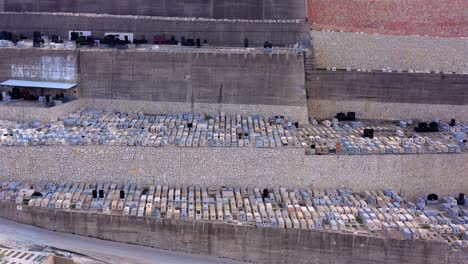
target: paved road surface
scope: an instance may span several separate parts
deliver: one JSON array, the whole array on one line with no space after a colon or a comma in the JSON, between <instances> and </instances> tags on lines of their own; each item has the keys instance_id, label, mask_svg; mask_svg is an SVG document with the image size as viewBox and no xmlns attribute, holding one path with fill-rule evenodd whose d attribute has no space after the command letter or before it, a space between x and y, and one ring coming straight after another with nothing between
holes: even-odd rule
<instances>
[{"instance_id":1,"label":"paved road surface","mask_svg":"<svg viewBox=\"0 0 468 264\"><path fill-rule=\"evenodd\" d=\"M69 234L55 232L31 226L0 218L0 243L9 247L24 248L29 248L35 245L48 246L79 253L84 254L107 263L111 263L166 264L221 264L240 264L240 262L204 256L179 253L151 248L101 240Z\"/></svg>"}]
</instances>

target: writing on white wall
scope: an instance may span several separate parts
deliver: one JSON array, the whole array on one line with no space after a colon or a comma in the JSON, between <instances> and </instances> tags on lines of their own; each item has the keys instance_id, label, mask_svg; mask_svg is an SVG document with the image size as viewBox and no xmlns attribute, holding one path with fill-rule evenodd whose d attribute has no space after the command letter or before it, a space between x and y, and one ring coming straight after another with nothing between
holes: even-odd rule
<instances>
[{"instance_id":1,"label":"writing on white wall","mask_svg":"<svg viewBox=\"0 0 468 264\"><path fill-rule=\"evenodd\" d=\"M34 61L26 63L16 64L11 64L11 75L13 78L24 79L39 79L47 81L76 81L76 57L72 55L65 56L44 56L40 57L39 61L34 62Z\"/></svg>"}]
</instances>

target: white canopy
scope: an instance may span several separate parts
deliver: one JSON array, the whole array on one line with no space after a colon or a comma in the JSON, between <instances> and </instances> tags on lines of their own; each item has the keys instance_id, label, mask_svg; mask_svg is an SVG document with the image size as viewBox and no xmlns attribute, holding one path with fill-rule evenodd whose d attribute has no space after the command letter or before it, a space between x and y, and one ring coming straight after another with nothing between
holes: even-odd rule
<instances>
[{"instance_id":1,"label":"white canopy","mask_svg":"<svg viewBox=\"0 0 468 264\"><path fill-rule=\"evenodd\" d=\"M18 80L8 80L6 81L0 84L0 85L5 86L26 87L38 88L49 89L59 89L66 90L72 88L76 86L76 84L52 82L32 81Z\"/></svg>"}]
</instances>

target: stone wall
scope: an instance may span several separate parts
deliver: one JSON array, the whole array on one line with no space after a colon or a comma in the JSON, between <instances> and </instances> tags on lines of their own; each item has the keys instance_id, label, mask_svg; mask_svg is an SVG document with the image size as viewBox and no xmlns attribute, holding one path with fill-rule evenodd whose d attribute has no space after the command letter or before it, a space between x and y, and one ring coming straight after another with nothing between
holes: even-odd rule
<instances>
[{"instance_id":1,"label":"stone wall","mask_svg":"<svg viewBox=\"0 0 468 264\"><path fill-rule=\"evenodd\" d=\"M206 40L212 45L221 46L243 46L245 37L249 39L249 46L262 46L265 41L279 45L291 45L301 40L309 39L307 22L284 22L276 23L264 21L228 20L173 18L148 17L140 16L119 16L84 14L78 15L66 13L1 13L0 18L0 24L4 30L21 33L32 38L33 31L40 31L49 35L56 34L67 40L70 30L89 31L96 37L103 37L106 32L132 32L137 39L144 35L151 44L154 36L164 34L169 38L173 34L179 41L181 37ZM132 2L126 1L134 6L140 7Z\"/></svg>"},{"instance_id":2,"label":"stone wall","mask_svg":"<svg viewBox=\"0 0 468 264\"><path fill-rule=\"evenodd\" d=\"M463 264L466 260L462 252L448 251L446 243L433 241L389 239L359 235L303 230L290 230L248 227L209 222L167 220L163 219L127 217L98 214L63 211L23 206L21 211L17 210L16 204L8 202L0 202L0 215L5 218L51 230L108 240L153 247L161 249L207 255L250 262L276 264L303 264L307 263L336 264L372 264L376 263L395 264L405 263L424 264Z\"/></svg>"},{"instance_id":3,"label":"stone wall","mask_svg":"<svg viewBox=\"0 0 468 264\"><path fill-rule=\"evenodd\" d=\"M2 146L0 150L0 175L15 180L91 181L135 182L189 185L224 186L272 187L276 186L293 187L335 188L348 187L357 191L393 188L410 198L435 192L440 195L456 195L467 190L466 172L468 168L468 154L377 155L341 156L328 155L322 156L306 156L302 148L259 149L255 148L203 148L91 146L76 147L72 146L12 147Z\"/></svg>"},{"instance_id":4,"label":"stone wall","mask_svg":"<svg viewBox=\"0 0 468 264\"><path fill-rule=\"evenodd\" d=\"M305 4L305 0L239 0L235 1L225 0L136 0L132 1L124 0L102 0L98 1L88 0L3 0L4 4L0 8L4 8L6 12L57 12L80 13L90 13L124 15L137 15L171 17L198 17L222 19L303 19L306 17Z\"/></svg>"},{"instance_id":5,"label":"stone wall","mask_svg":"<svg viewBox=\"0 0 468 264\"><path fill-rule=\"evenodd\" d=\"M353 33L312 31L311 33L315 56L315 63L318 68L334 67L345 69L349 67L353 69L366 69L381 70L386 67L390 67L394 70L400 69L407 70L429 70L450 71L459 73L468 72L468 38L447 38L412 36L399 36Z\"/></svg>"},{"instance_id":6,"label":"stone wall","mask_svg":"<svg viewBox=\"0 0 468 264\"><path fill-rule=\"evenodd\" d=\"M317 30L324 29L374 33L408 35L428 35L450 37L468 37L468 15L466 11L468 8L468 2L465 0L452 0L448 1L432 0L315 0L307 0L308 15L312 28Z\"/></svg>"},{"instance_id":7,"label":"stone wall","mask_svg":"<svg viewBox=\"0 0 468 264\"><path fill-rule=\"evenodd\" d=\"M251 53L229 53L204 51L196 52L161 52L128 50L130 51L85 49L80 51L80 95L85 98L112 99L127 99L149 101L199 103L230 104L280 105L305 106L304 69L303 55L290 53L285 54Z\"/></svg>"},{"instance_id":8,"label":"stone wall","mask_svg":"<svg viewBox=\"0 0 468 264\"><path fill-rule=\"evenodd\" d=\"M0 48L1 59L0 62L0 81L4 81L8 79L13 79L39 81L64 82L71 83L76 83L78 78L77 67L77 52L73 50L32 49L12 47L10 48Z\"/></svg>"}]
</instances>

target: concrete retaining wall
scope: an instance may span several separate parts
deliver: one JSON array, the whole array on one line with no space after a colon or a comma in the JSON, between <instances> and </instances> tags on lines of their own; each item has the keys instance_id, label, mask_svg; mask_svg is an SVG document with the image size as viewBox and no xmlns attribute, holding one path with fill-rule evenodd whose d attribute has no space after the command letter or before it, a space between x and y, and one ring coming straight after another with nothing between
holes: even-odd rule
<instances>
[{"instance_id":1,"label":"concrete retaining wall","mask_svg":"<svg viewBox=\"0 0 468 264\"><path fill-rule=\"evenodd\" d=\"M319 232L304 230L288 230L259 228L203 222L167 220L159 220L148 218L125 217L34 208L23 206L21 211L18 211L15 204L3 201L0 205L0 212L2 217L23 223L61 232L71 233L103 239L152 247L169 250L214 256L258 263L283 263L360 264L388 263L441 264L462 264L464 260L462 252L448 252L446 243L431 241L397 240L337 233Z\"/></svg>"},{"instance_id":2,"label":"concrete retaining wall","mask_svg":"<svg viewBox=\"0 0 468 264\"><path fill-rule=\"evenodd\" d=\"M164 52L131 50L125 51L96 49L62 50L31 48L0 48L0 56L7 59L0 61L0 81L11 79L26 79L46 81L71 81L75 83L79 80L79 94L84 100L76 101L77 106L70 108L68 104L64 107L45 109L34 107L13 107L9 105L2 106L13 110L1 112L0 118L21 121L28 121L33 119L46 120L55 119L77 109L80 105L92 109L112 109L128 112L142 111L148 113L158 114L176 112L191 112L210 113L222 111L235 113L260 114L269 116L281 114L302 122L307 122L307 110L305 92L304 62L301 54L287 53L233 53L218 51L208 54L209 50Z\"/></svg>"},{"instance_id":3,"label":"concrete retaining wall","mask_svg":"<svg viewBox=\"0 0 468 264\"><path fill-rule=\"evenodd\" d=\"M273 54L256 52L234 53L219 51L207 54L207 49L185 52L167 52L101 49L61 50L30 48L0 48L0 55L5 59L0 62L0 81L11 79L23 79L47 81L79 82L80 95L88 100L81 101L83 107L94 109L111 109L128 112L142 111L148 113L193 112L210 113L219 111L269 115L283 114L304 123L309 115L328 118L340 111L355 111L363 118L393 119L416 118L440 119L447 120L454 118L461 120L466 119L468 100L468 75L389 73L381 73L315 71L308 68L305 73L303 56L291 53ZM64 106L64 113L59 108L43 109L24 107L14 108L1 114L1 118L27 121L32 119L47 120L55 119L79 108L78 103L76 107Z\"/></svg>"},{"instance_id":4,"label":"concrete retaining wall","mask_svg":"<svg viewBox=\"0 0 468 264\"><path fill-rule=\"evenodd\" d=\"M239 0L235 1L225 0L137 0L133 1L123 0L102 0L98 1L88 0L4 0L4 4L0 8L4 8L6 12L58 12L81 13L90 13L124 15L138 15L172 17L199 17L223 19L294 19L298 18L303 19L306 17L305 4L305 0Z\"/></svg>"},{"instance_id":5,"label":"concrete retaining wall","mask_svg":"<svg viewBox=\"0 0 468 264\"><path fill-rule=\"evenodd\" d=\"M345 69L350 66L353 69L368 69L381 70L385 67L390 67L394 70L398 69L429 70L449 71L461 73L468 72L468 38L447 38L412 36L398 36L370 34L331 32L313 31L311 33L314 49L316 66L324 68L328 66Z\"/></svg>"},{"instance_id":6,"label":"concrete retaining wall","mask_svg":"<svg viewBox=\"0 0 468 264\"><path fill-rule=\"evenodd\" d=\"M82 97L87 98L114 99L126 99L169 102L206 103L229 104L282 105L305 106L304 69L303 55L289 54L250 54L246 53L232 54L219 52L213 53L175 52L127 51L109 50L80 50L80 65L81 73L80 92Z\"/></svg>"},{"instance_id":7,"label":"concrete retaining wall","mask_svg":"<svg viewBox=\"0 0 468 264\"><path fill-rule=\"evenodd\" d=\"M168 18L98 15L78 15L62 13L1 13L0 18L0 24L4 30L20 33L32 37L33 31L40 31L44 33L61 35L64 40L68 38L69 30L90 31L97 37L103 37L105 32L131 32L138 38L145 34L147 40L152 43L155 35L165 34L168 38L173 34L179 41L182 36L188 38L207 40L211 45L224 46L244 46L244 38L248 38L250 46L262 46L265 41L279 45L291 45L301 40L309 39L308 26L305 22L299 23L282 23L242 21L230 20L226 21L222 20ZM127 2L134 6L139 6L131 2Z\"/></svg>"},{"instance_id":8,"label":"concrete retaining wall","mask_svg":"<svg viewBox=\"0 0 468 264\"><path fill-rule=\"evenodd\" d=\"M467 190L466 172L468 168L468 154L382 155L338 156L331 155L321 156L306 156L302 148L259 149L255 148L220 148L138 147L92 146L8 147L2 146L0 150L0 175L16 180L84 181L103 181L178 184L182 185L193 184L209 186L225 186L272 187L276 186L330 188L349 187L356 191L392 188L402 192L404 196L412 198L434 192L440 195L456 195Z\"/></svg>"},{"instance_id":9,"label":"concrete retaining wall","mask_svg":"<svg viewBox=\"0 0 468 264\"><path fill-rule=\"evenodd\" d=\"M387 73L377 72L369 73L365 72L327 71L310 71L308 74L308 80L306 84L307 95L309 99L316 100L363 101L374 102L397 103L432 104L461 105L468 105L468 75L435 74L407 73Z\"/></svg>"},{"instance_id":10,"label":"concrete retaining wall","mask_svg":"<svg viewBox=\"0 0 468 264\"><path fill-rule=\"evenodd\" d=\"M387 34L414 35L428 35L450 37L457 37L468 36L468 15L466 11L468 8L468 2L464 0L452 0L448 1L430 0L355 0L307 0L309 21L313 29L327 29L339 31L339 30Z\"/></svg>"},{"instance_id":11,"label":"concrete retaining wall","mask_svg":"<svg viewBox=\"0 0 468 264\"><path fill-rule=\"evenodd\" d=\"M310 71L306 73L307 78L306 85L309 115L321 118L331 118L339 112L345 112L352 111L356 112L359 118L397 120L412 118L417 118L430 120L439 119L447 121L453 118L466 121L468 114L468 75L426 74L366 72L326 71Z\"/></svg>"},{"instance_id":12,"label":"concrete retaining wall","mask_svg":"<svg viewBox=\"0 0 468 264\"><path fill-rule=\"evenodd\" d=\"M15 48L0 48L1 59L0 62L0 81L11 79L60 82L76 83L78 78L77 73L77 52L74 50L61 50L39 49L33 49Z\"/></svg>"}]
</instances>

